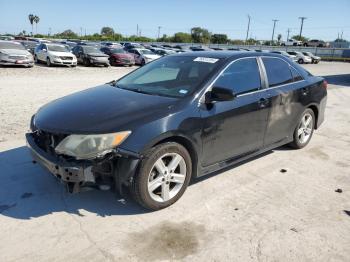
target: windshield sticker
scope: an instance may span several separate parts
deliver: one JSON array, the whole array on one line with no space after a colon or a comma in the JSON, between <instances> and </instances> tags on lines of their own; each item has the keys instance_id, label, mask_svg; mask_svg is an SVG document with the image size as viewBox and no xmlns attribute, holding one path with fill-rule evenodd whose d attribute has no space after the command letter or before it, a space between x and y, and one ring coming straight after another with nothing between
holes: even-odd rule
<instances>
[{"instance_id":1,"label":"windshield sticker","mask_svg":"<svg viewBox=\"0 0 350 262\"><path fill-rule=\"evenodd\" d=\"M216 63L219 59L204 57L198 57L193 60L194 61L199 62L212 63Z\"/></svg>"},{"instance_id":2,"label":"windshield sticker","mask_svg":"<svg viewBox=\"0 0 350 262\"><path fill-rule=\"evenodd\" d=\"M180 91L179 89L179 93L183 94L187 94L188 90L181 89Z\"/></svg>"}]
</instances>

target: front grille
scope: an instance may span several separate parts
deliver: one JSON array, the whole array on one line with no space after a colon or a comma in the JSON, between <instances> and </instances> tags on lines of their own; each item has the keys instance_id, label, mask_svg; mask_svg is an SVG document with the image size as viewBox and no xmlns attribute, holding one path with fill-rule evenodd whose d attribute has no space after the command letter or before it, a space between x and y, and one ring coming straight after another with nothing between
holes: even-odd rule
<instances>
[{"instance_id":1,"label":"front grille","mask_svg":"<svg viewBox=\"0 0 350 262\"><path fill-rule=\"evenodd\" d=\"M22 60L28 59L28 57L26 56L9 56L9 59Z\"/></svg>"},{"instance_id":2,"label":"front grille","mask_svg":"<svg viewBox=\"0 0 350 262\"><path fill-rule=\"evenodd\" d=\"M131 63L131 60L127 59L123 59L121 60L125 63Z\"/></svg>"},{"instance_id":3,"label":"front grille","mask_svg":"<svg viewBox=\"0 0 350 262\"><path fill-rule=\"evenodd\" d=\"M50 155L55 155L55 151L54 150L57 145L66 137L69 135L63 134L56 134L39 130L37 130L33 132L34 139L36 144L43 150L47 153L52 154Z\"/></svg>"},{"instance_id":4,"label":"front grille","mask_svg":"<svg viewBox=\"0 0 350 262\"><path fill-rule=\"evenodd\" d=\"M61 56L61 58L60 56L61 60L73 60L73 57L67 56Z\"/></svg>"}]
</instances>

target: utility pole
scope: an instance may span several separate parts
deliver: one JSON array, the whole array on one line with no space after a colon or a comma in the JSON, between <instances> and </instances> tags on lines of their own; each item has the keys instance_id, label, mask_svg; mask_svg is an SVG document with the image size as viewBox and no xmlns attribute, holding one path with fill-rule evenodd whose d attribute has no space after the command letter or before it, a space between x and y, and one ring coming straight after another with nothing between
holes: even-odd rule
<instances>
[{"instance_id":1,"label":"utility pole","mask_svg":"<svg viewBox=\"0 0 350 262\"><path fill-rule=\"evenodd\" d=\"M80 37L82 37L82 27L80 27Z\"/></svg>"},{"instance_id":2,"label":"utility pole","mask_svg":"<svg viewBox=\"0 0 350 262\"><path fill-rule=\"evenodd\" d=\"M306 17L299 17L300 20L301 18L301 24L299 36L299 41L301 41L300 38L301 40L303 26L305 18L306 19L308 18Z\"/></svg>"},{"instance_id":3,"label":"utility pole","mask_svg":"<svg viewBox=\"0 0 350 262\"><path fill-rule=\"evenodd\" d=\"M341 40L343 40L343 30L341 33Z\"/></svg>"},{"instance_id":4,"label":"utility pole","mask_svg":"<svg viewBox=\"0 0 350 262\"><path fill-rule=\"evenodd\" d=\"M51 27L49 27L48 37L49 36L51 36Z\"/></svg>"},{"instance_id":5,"label":"utility pole","mask_svg":"<svg viewBox=\"0 0 350 262\"><path fill-rule=\"evenodd\" d=\"M137 27L136 36L140 35L139 34L139 27L137 23Z\"/></svg>"},{"instance_id":6,"label":"utility pole","mask_svg":"<svg viewBox=\"0 0 350 262\"><path fill-rule=\"evenodd\" d=\"M273 44L274 38L274 34L275 30L276 22L280 21L276 19L271 20L274 22L273 27L273 29L271 41L271 46Z\"/></svg>"},{"instance_id":7,"label":"utility pole","mask_svg":"<svg viewBox=\"0 0 350 262\"><path fill-rule=\"evenodd\" d=\"M288 28L287 33L287 37L286 41L288 41L290 32L291 32L290 28Z\"/></svg>"},{"instance_id":8,"label":"utility pole","mask_svg":"<svg viewBox=\"0 0 350 262\"><path fill-rule=\"evenodd\" d=\"M249 14L248 17L248 24L247 29L246 38L245 42L247 43L249 32L250 26L250 22L251 18Z\"/></svg>"},{"instance_id":9,"label":"utility pole","mask_svg":"<svg viewBox=\"0 0 350 262\"><path fill-rule=\"evenodd\" d=\"M158 26L158 36L157 40L160 39L160 34L161 26Z\"/></svg>"}]
</instances>

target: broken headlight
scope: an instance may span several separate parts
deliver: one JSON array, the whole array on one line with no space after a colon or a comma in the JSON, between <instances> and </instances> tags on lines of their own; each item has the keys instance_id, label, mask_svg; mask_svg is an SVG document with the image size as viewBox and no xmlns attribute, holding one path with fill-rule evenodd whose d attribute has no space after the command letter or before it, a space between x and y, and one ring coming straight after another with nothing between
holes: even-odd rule
<instances>
[{"instance_id":1,"label":"broken headlight","mask_svg":"<svg viewBox=\"0 0 350 262\"><path fill-rule=\"evenodd\" d=\"M125 131L121 132L107 134L83 135L69 135L59 143L55 149L56 153L65 155L72 156L78 159L89 159L102 156L111 151L120 144L130 135L131 131Z\"/></svg>"}]
</instances>

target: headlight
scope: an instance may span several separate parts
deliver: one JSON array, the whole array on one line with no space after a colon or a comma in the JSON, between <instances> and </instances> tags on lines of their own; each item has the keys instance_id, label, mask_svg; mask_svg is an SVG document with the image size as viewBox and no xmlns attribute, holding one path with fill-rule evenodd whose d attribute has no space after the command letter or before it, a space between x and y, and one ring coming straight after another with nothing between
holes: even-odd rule
<instances>
[{"instance_id":1,"label":"headlight","mask_svg":"<svg viewBox=\"0 0 350 262\"><path fill-rule=\"evenodd\" d=\"M60 59L60 57L58 56L53 56L53 59Z\"/></svg>"},{"instance_id":2,"label":"headlight","mask_svg":"<svg viewBox=\"0 0 350 262\"><path fill-rule=\"evenodd\" d=\"M131 133L131 131L125 131L121 132L107 134L85 135L70 135L64 139L59 143L55 149L56 153L63 154L76 157L78 159L89 159L102 156L111 151L117 146L121 144Z\"/></svg>"}]
</instances>

